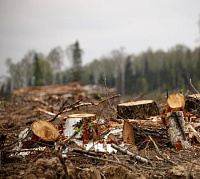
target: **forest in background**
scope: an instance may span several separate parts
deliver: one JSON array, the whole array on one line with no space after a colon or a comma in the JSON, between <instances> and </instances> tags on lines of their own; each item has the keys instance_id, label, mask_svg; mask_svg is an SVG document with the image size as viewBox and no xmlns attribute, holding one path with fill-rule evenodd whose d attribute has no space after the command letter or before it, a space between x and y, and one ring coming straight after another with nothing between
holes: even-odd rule
<instances>
[{"instance_id":1,"label":"forest in background","mask_svg":"<svg viewBox=\"0 0 200 179\"><path fill-rule=\"evenodd\" d=\"M103 79L106 80L107 87L116 87L118 91L123 96L140 94L142 92L146 93L155 91L162 92L167 89L172 90L187 90L190 86L190 78L193 82L199 91L200 89L200 46L192 50L184 45L176 45L167 51L159 50L154 51L149 48L145 51L139 54L127 54L123 48L116 50L114 50L108 55L95 60L86 65L82 65L83 50L81 49L78 41L69 46L64 51L61 47L57 47L51 50L48 55L41 54L35 51L29 51L22 60L14 64L11 59L7 59L6 63L8 75L1 83L1 93L5 94L23 86L36 86L58 84L64 84L77 81L82 85L103 85ZM64 63L70 63L72 67L63 69ZM68 61L64 62L65 56L68 56Z\"/></svg>"}]
</instances>

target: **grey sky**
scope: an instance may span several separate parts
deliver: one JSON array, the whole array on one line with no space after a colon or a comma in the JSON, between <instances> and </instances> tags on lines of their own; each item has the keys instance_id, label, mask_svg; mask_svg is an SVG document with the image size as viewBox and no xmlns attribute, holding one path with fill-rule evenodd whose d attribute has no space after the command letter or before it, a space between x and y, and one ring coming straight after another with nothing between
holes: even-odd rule
<instances>
[{"instance_id":1,"label":"grey sky","mask_svg":"<svg viewBox=\"0 0 200 179\"><path fill-rule=\"evenodd\" d=\"M20 0L0 0L0 75L5 72L5 67L4 62L9 56L15 62L20 61L29 50L35 50L44 53L46 56L53 47L60 46L64 49L69 45L79 40L81 47L85 52L83 58L84 63L90 62L94 59L110 53L112 50L124 47L127 53L138 53L144 51L149 47L155 50L160 49L167 50L177 44L184 44L191 48L195 47L199 44L195 41L199 36L199 30L197 24L200 12L200 0L109 0Z\"/></svg>"}]
</instances>

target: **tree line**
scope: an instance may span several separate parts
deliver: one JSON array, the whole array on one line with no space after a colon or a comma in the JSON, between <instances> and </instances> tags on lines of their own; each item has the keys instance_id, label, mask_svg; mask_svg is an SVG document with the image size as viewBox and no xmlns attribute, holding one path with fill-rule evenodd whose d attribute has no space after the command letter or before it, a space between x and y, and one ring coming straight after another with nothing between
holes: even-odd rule
<instances>
[{"instance_id":1,"label":"tree line","mask_svg":"<svg viewBox=\"0 0 200 179\"><path fill-rule=\"evenodd\" d=\"M149 49L139 54L127 54L123 48L113 51L108 55L95 60L86 65L82 66L82 61L83 51L80 46L78 41L71 45L64 51L61 47L57 47L51 50L49 54L46 56L40 53L33 51L28 52L20 62L13 63L11 59L6 60L8 74L9 74L1 85L1 92L9 92L21 86L32 86L58 84L65 84L70 82L77 81L84 85L90 84L95 85L103 84L102 79L106 79L107 87L116 87L121 95L131 95L143 92L150 92L154 91L161 92L167 89L172 90L188 89L190 85L189 81L192 80L196 87L200 90L200 47L197 47L193 50L184 45L176 45L167 51L159 50L154 51L149 48ZM63 64L64 54L67 54L69 60L68 63L71 62L71 67L66 69L62 68Z\"/></svg>"},{"instance_id":2,"label":"tree line","mask_svg":"<svg viewBox=\"0 0 200 179\"><path fill-rule=\"evenodd\" d=\"M121 94L131 95L133 94L137 94L141 92L150 92L154 91L161 92L165 91L166 89L173 90L180 90L182 89L187 90L190 86L190 80L191 78L195 85L200 91L200 47L198 47L193 50L190 49L184 45L177 45L172 48L166 52L162 50L153 51L150 49L137 55L132 54L130 55L124 53L123 49L118 50L112 52L111 56L102 58L98 60L94 61L88 65L84 67L85 73L89 73L84 77L87 79L84 79L85 84L99 84L99 76L106 77L108 86L112 87L116 87Z\"/></svg>"}]
</instances>

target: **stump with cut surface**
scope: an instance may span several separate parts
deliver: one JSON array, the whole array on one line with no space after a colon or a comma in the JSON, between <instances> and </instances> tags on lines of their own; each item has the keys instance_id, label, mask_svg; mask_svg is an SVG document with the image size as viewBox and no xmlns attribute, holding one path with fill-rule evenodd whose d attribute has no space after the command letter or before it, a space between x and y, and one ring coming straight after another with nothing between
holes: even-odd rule
<instances>
[{"instance_id":1,"label":"stump with cut surface","mask_svg":"<svg viewBox=\"0 0 200 179\"><path fill-rule=\"evenodd\" d=\"M118 114L118 118L131 119L142 119L144 120L151 116L154 116L159 115L159 110L157 104L152 100L141 100L143 101L139 101L124 103L118 104L117 108Z\"/></svg>"},{"instance_id":2,"label":"stump with cut surface","mask_svg":"<svg viewBox=\"0 0 200 179\"><path fill-rule=\"evenodd\" d=\"M93 126L91 126L88 124L96 119L96 115L95 114L91 114L85 113L83 114L73 114L66 116L69 118L66 120L70 120L70 118L81 118L82 120L83 132L82 130L83 136L83 144L87 144L89 142L91 134L92 134L93 132L93 138L97 139L97 136L96 131ZM90 128L93 130L92 133L91 133ZM73 126L69 126L67 127L71 127Z\"/></svg>"},{"instance_id":3,"label":"stump with cut surface","mask_svg":"<svg viewBox=\"0 0 200 179\"><path fill-rule=\"evenodd\" d=\"M39 121L35 121L31 126L31 129L34 135L38 137L40 139L41 139L45 141L54 141L58 138L59 134L59 132L57 128L51 123L47 121L43 120L37 120Z\"/></svg>"},{"instance_id":4,"label":"stump with cut surface","mask_svg":"<svg viewBox=\"0 0 200 179\"><path fill-rule=\"evenodd\" d=\"M181 111L185 104L185 100L183 94L177 93L173 93L175 94L171 94L168 98L167 101L166 110L165 108L165 113L171 112L174 111Z\"/></svg>"},{"instance_id":5,"label":"stump with cut surface","mask_svg":"<svg viewBox=\"0 0 200 179\"><path fill-rule=\"evenodd\" d=\"M152 116L158 115L159 114L159 110L156 103L152 100L141 100L143 101L130 102L126 103L118 104L117 108L118 114L118 118L129 119L140 119L144 120L149 117ZM123 133L123 141L127 143L133 144L135 143L134 132L133 128L130 124L125 121L124 120Z\"/></svg>"}]
</instances>

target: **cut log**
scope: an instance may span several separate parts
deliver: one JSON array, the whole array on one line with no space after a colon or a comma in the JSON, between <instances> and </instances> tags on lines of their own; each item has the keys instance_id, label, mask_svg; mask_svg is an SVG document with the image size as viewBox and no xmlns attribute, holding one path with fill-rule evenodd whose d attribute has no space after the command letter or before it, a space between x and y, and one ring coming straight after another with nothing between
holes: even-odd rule
<instances>
[{"instance_id":1,"label":"cut log","mask_svg":"<svg viewBox=\"0 0 200 179\"><path fill-rule=\"evenodd\" d=\"M133 127L128 123L125 121L124 120L123 131L122 135L123 137L123 141L126 143L131 144L135 144L135 140Z\"/></svg>"},{"instance_id":2,"label":"cut log","mask_svg":"<svg viewBox=\"0 0 200 179\"><path fill-rule=\"evenodd\" d=\"M159 114L159 110L156 103L152 100L141 100L143 101L130 102L126 103L118 104L117 108L118 114L118 118L131 119L141 119L145 120L147 118L151 116L154 116ZM123 141L127 143L134 144L135 142L134 136L134 132L133 128L130 124L125 121L124 120L123 133Z\"/></svg>"},{"instance_id":3,"label":"cut log","mask_svg":"<svg viewBox=\"0 0 200 179\"><path fill-rule=\"evenodd\" d=\"M179 111L183 108L185 104L185 100L183 95L179 93L175 93L173 94L172 94L168 97L167 102L165 113L167 113L173 111Z\"/></svg>"},{"instance_id":4,"label":"cut log","mask_svg":"<svg viewBox=\"0 0 200 179\"><path fill-rule=\"evenodd\" d=\"M34 134L41 139L45 141L54 141L58 138L59 134L59 132L57 128L51 123L47 121L43 120L37 120L39 121L35 121L31 126L31 129Z\"/></svg>"},{"instance_id":5,"label":"cut log","mask_svg":"<svg viewBox=\"0 0 200 179\"><path fill-rule=\"evenodd\" d=\"M169 118L169 127L168 131L170 138L171 141L178 150L185 149L191 148L190 147L190 145L185 135L185 123L184 116L182 111L178 111L174 112L169 112L167 115L168 120Z\"/></svg>"},{"instance_id":6,"label":"cut log","mask_svg":"<svg viewBox=\"0 0 200 179\"><path fill-rule=\"evenodd\" d=\"M118 117L118 118L131 119L142 119L144 120L151 116L154 116L159 115L159 110L157 104L152 100L144 100L140 101L136 101L134 102L122 103L117 105Z\"/></svg>"},{"instance_id":7,"label":"cut log","mask_svg":"<svg viewBox=\"0 0 200 179\"><path fill-rule=\"evenodd\" d=\"M174 109L178 109L182 108L185 104L184 96L182 94L178 93L173 93L175 94L171 94L168 98L167 100L167 104L168 104L170 108Z\"/></svg>"},{"instance_id":8,"label":"cut log","mask_svg":"<svg viewBox=\"0 0 200 179\"><path fill-rule=\"evenodd\" d=\"M166 147L171 147L171 143L168 137L168 135L166 127L161 120L161 119L156 120L158 121L144 120L137 120L129 119L129 122L135 127L133 127L135 139L135 144L140 150L146 147L147 141L148 143L149 137L147 136L151 136L155 142L160 144L160 146Z\"/></svg>"},{"instance_id":9,"label":"cut log","mask_svg":"<svg viewBox=\"0 0 200 179\"><path fill-rule=\"evenodd\" d=\"M69 118L66 120L70 120L70 118L76 118L80 119L80 118L82 119L83 127L83 132L82 130L83 136L83 144L87 144L89 142L91 134L93 134L93 139L96 140L97 138L97 134L95 129L93 129L91 133L90 128L94 127L92 126L91 126L88 124L96 119L96 115L94 114L89 114L85 113L87 114L71 114L67 116ZM67 126L72 128L74 127L71 126Z\"/></svg>"}]
</instances>

